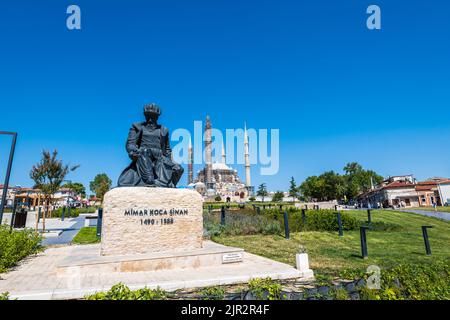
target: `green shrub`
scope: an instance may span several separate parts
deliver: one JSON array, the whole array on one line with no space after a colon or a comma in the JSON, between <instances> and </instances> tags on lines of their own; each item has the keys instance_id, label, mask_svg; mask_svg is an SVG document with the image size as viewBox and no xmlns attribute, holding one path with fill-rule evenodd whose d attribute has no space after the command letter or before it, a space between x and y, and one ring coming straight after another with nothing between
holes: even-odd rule
<instances>
[{"instance_id":1,"label":"green shrub","mask_svg":"<svg viewBox=\"0 0 450 320\"><path fill-rule=\"evenodd\" d=\"M249 290L254 296L258 300L280 300L286 298L282 294L282 288L281 284L275 282L270 278L256 278L249 281Z\"/></svg>"},{"instance_id":2,"label":"green shrub","mask_svg":"<svg viewBox=\"0 0 450 320\"><path fill-rule=\"evenodd\" d=\"M0 272L5 272L9 268L13 267L21 260L27 256L38 251L40 246L41 237L38 233L31 229L15 230L10 231L10 226L0 225Z\"/></svg>"},{"instance_id":3,"label":"green shrub","mask_svg":"<svg viewBox=\"0 0 450 320\"><path fill-rule=\"evenodd\" d=\"M81 214L91 213L95 213L97 209L96 207L85 207L81 208L71 208L70 213L70 217L78 217L80 213ZM52 211L52 217L56 218L60 218L62 215L63 208L61 207L57 209ZM69 209L65 208L65 217L68 217L68 210Z\"/></svg>"},{"instance_id":4,"label":"green shrub","mask_svg":"<svg viewBox=\"0 0 450 320\"><path fill-rule=\"evenodd\" d=\"M221 225L217 223L210 221L205 221L205 218L203 223L204 225L204 236L209 239L220 236L222 233L224 229L225 228Z\"/></svg>"},{"instance_id":5,"label":"green shrub","mask_svg":"<svg viewBox=\"0 0 450 320\"><path fill-rule=\"evenodd\" d=\"M450 300L450 268L449 261L440 261L428 264L401 264L392 269L381 271L381 289L370 289L366 287L362 288L360 293L362 299L371 300Z\"/></svg>"},{"instance_id":6,"label":"green shrub","mask_svg":"<svg viewBox=\"0 0 450 320\"><path fill-rule=\"evenodd\" d=\"M262 233L266 235L270 235L279 234L282 232L282 228L279 222L275 221L270 221L272 222L268 222L263 228Z\"/></svg>"},{"instance_id":7,"label":"green shrub","mask_svg":"<svg viewBox=\"0 0 450 320\"><path fill-rule=\"evenodd\" d=\"M331 210L320 210L316 211L311 211L307 212L306 217L306 229L313 231L338 231L339 227L336 213ZM343 212L341 214L341 219L344 230L354 230L358 228L359 224L356 218L347 213Z\"/></svg>"},{"instance_id":8,"label":"green shrub","mask_svg":"<svg viewBox=\"0 0 450 320\"><path fill-rule=\"evenodd\" d=\"M86 296L85 297L86 300L165 300L167 297L167 293L163 290L159 288L153 290L146 288L140 289L133 291L123 284L120 283L113 286L109 291L105 292L98 292L94 294Z\"/></svg>"},{"instance_id":9,"label":"green shrub","mask_svg":"<svg viewBox=\"0 0 450 320\"><path fill-rule=\"evenodd\" d=\"M298 208L291 207L286 209L288 213L289 227L291 232L306 231L336 231L339 229L336 212L332 210L307 210L305 214L306 216L305 223L303 223L301 212ZM360 224L356 218L345 212L341 212L341 219L344 230L355 230L359 228ZM283 221L283 213L276 209L263 211L265 215L273 217L273 219Z\"/></svg>"},{"instance_id":10,"label":"green shrub","mask_svg":"<svg viewBox=\"0 0 450 320\"><path fill-rule=\"evenodd\" d=\"M363 278L366 274L364 270L360 269L344 269L339 272L339 277L343 279L351 280Z\"/></svg>"},{"instance_id":11,"label":"green shrub","mask_svg":"<svg viewBox=\"0 0 450 320\"><path fill-rule=\"evenodd\" d=\"M203 207L206 211L210 205L214 211L215 210L219 209L224 205L232 209L236 209L243 205L245 206L245 208L253 211L253 204L260 207L262 212L263 210L263 206L267 207L266 208L266 212L268 210L272 210L275 208L279 208L280 205L282 205L284 210L285 209L290 208L295 209L295 207L292 203L280 202L263 202L265 203L257 202L253 202L249 198L250 202L245 202L245 204L235 202L231 202L227 203L222 202L216 203L218 202L205 202L203 203Z\"/></svg>"},{"instance_id":12,"label":"green shrub","mask_svg":"<svg viewBox=\"0 0 450 320\"><path fill-rule=\"evenodd\" d=\"M225 296L225 292L224 288L220 287L208 287L203 289L199 292L200 294L200 299L205 300L223 300Z\"/></svg>"},{"instance_id":13,"label":"green shrub","mask_svg":"<svg viewBox=\"0 0 450 320\"><path fill-rule=\"evenodd\" d=\"M343 288L336 288L331 290L330 295L336 300L349 300L349 296L347 291Z\"/></svg>"},{"instance_id":14,"label":"green shrub","mask_svg":"<svg viewBox=\"0 0 450 320\"><path fill-rule=\"evenodd\" d=\"M0 293L0 301L3 300L9 300L9 292L3 292L5 293Z\"/></svg>"},{"instance_id":15,"label":"green shrub","mask_svg":"<svg viewBox=\"0 0 450 320\"><path fill-rule=\"evenodd\" d=\"M206 213L204 215L204 229L205 227L207 237L213 237L223 235L229 236L238 235L269 234L279 234L282 229L280 223L269 218L263 215L258 215L251 210L245 211L241 210L234 212L227 212L224 227L220 223L220 213L214 212L210 214Z\"/></svg>"},{"instance_id":16,"label":"green shrub","mask_svg":"<svg viewBox=\"0 0 450 320\"><path fill-rule=\"evenodd\" d=\"M240 210L227 211L225 222L225 226L220 226L220 212L213 212L210 214L205 212L204 217L204 225L207 236L212 237L222 235L241 235L264 234L278 234L282 233L284 229L283 224L284 219L283 213L276 209L272 209L262 210L260 215L252 209L238 209ZM307 231L338 231L338 226L337 217L335 212L331 210L311 210L306 212L306 223L302 223L301 210L291 207L286 209L288 214L290 232ZM356 218L347 213L341 212L341 218L344 230L355 230L359 228L360 224ZM377 224L376 227L383 228L389 227L384 224Z\"/></svg>"}]
</instances>

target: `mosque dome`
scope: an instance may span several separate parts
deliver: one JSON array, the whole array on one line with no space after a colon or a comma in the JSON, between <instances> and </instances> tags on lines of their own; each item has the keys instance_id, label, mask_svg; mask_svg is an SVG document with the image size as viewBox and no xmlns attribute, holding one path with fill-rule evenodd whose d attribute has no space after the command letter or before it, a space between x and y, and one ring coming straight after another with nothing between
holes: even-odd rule
<instances>
[{"instance_id":1,"label":"mosque dome","mask_svg":"<svg viewBox=\"0 0 450 320\"><path fill-rule=\"evenodd\" d=\"M217 162L212 164L212 170L225 170L232 171L232 169L224 163Z\"/></svg>"}]
</instances>

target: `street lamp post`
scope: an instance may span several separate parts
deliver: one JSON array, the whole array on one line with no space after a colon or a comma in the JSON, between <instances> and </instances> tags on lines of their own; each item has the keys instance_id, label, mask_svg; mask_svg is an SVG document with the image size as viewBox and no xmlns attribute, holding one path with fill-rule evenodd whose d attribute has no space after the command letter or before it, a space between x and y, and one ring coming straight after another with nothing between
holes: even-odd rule
<instances>
[{"instance_id":1,"label":"street lamp post","mask_svg":"<svg viewBox=\"0 0 450 320\"><path fill-rule=\"evenodd\" d=\"M1 136L2 135L11 135L12 137L12 142L11 147L7 169L5 177L5 180L3 188L3 192L0 207L0 224L2 223L5 204L6 202L7 193L12 165L15 149L17 137L17 133L15 132L8 132L0 131Z\"/></svg>"}]
</instances>

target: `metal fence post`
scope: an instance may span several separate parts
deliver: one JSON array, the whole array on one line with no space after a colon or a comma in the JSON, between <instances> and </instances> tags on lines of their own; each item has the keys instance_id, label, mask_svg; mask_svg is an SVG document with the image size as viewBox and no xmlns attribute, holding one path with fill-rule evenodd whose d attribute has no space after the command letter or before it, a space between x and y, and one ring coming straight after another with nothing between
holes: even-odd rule
<instances>
[{"instance_id":1,"label":"metal fence post","mask_svg":"<svg viewBox=\"0 0 450 320\"><path fill-rule=\"evenodd\" d=\"M288 218L288 214L287 211L284 211L284 221L285 233L285 237L286 239L290 239L289 224Z\"/></svg>"},{"instance_id":2,"label":"metal fence post","mask_svg":"<svg viewBox=\"0 0 450 320\"><path fill-rule=\"evenodd\" d=\"M343 235L343 228L341 214L338 210L337 215L337 216L339 235L341 238Z\"/></svg>"},{"instance_id":3,"label":"metal fence post","mask_svg":"<svg viewBox=\"0 0 450 320\"><path fill-rule=\"evenodd\" d=\"M12 211L10 227L10 232L12 232L12 228L13 230L16 215L17 205L17 201L18 200L14 199Z\"/></svg>"},{"instance_id":4,"label":"metal fence post","mask_svg":"<svg viewBox=\"0 0 450 320\"><path fill-rule=\"evenodd\" d=\"M223 205L221 208L221 225L224 226L225 224L225 208Z\"/></svg>"},{"instance_id":5,"label":"metal fence post","mask_svg":"<svg viewBox=\"0 0 450 320\"><path fill-rule=\"evenodd\" d=\"M67 207L63 206L62 209L61 217L61 221L64 221L65 215L65 208Z\"/></svg>"},{"instance_id":6,"label":"metal fence post","mask_svg":"<svg viewBox=\"0 0 450 320\"><path fill-rule=\"evenodd\" d=\"M430 228L434 228L431 226L422 226L422 230L425 246L427 256L432 254L431 251L428 235L427 229Z\"/></svg>"},{"instance_id":7,"label":"metal fence post","mask_svg":"<svg viewBox=\"0 0 450 320\"><path fill-rule=\"evenodd\" d=\"M361 246L362 258L364 258L364 259L368 257L367 242L366 235L366 231L368 228L367 226L363 226L361 227L360 228L360 238Z\"/></svg>"},{"instance_id":8,"label":"metal fence post","mask_svg":"<svg viewBox=\"0 0 450 320\"><path fill-rule=\"evenodd\" d=\"M102 227L102 220L103 212L103 208L98 208L97 226L97 237L101 237Z\"/></svg>"},{"instance_id":9,"label":"metal fence post","mask_svg":"<svg viewBox=\"0 0 450 320\"><path fill-rule=\"evenodd\" d=\"M301 216L303 225L305 226L306 222L306 211L307 210L303 209L301 211Z\"/></svg>"},{"instance_id":10,"label":"metal fence post","mask_svg":"<svg viewBox=\"0 0 450 320\"><path fill-rule=\"evenodd\" d=\"M371 222L371 209L367 209L368 221L369 225Z\"/></svg>"}]
</instances>

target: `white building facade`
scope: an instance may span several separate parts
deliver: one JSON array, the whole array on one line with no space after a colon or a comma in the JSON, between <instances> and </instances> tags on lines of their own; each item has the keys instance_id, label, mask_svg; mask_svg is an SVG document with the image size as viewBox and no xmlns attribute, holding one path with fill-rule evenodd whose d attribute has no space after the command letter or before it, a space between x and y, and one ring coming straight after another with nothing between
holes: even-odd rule
<instances>
[{"instance_id":1,"label":"white building facade","mask_svg":"<svg viewBox=\"0 0 450 320\"><path fill-rule=\"evenodd\" d=\"M450 206L450 182L448 182L446 183L438 184L438 189L441 200L443 205Z\"/></svg>"}]
</instances>

